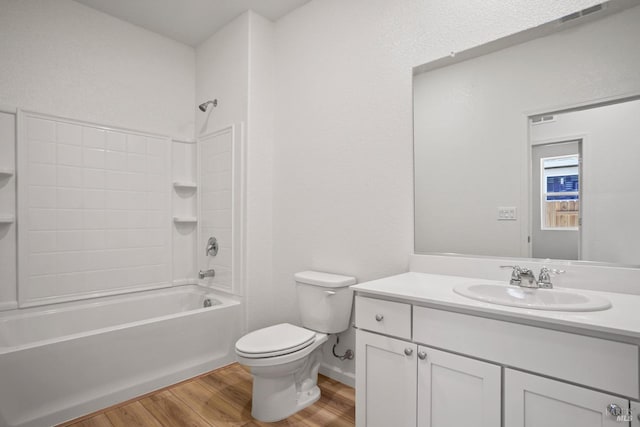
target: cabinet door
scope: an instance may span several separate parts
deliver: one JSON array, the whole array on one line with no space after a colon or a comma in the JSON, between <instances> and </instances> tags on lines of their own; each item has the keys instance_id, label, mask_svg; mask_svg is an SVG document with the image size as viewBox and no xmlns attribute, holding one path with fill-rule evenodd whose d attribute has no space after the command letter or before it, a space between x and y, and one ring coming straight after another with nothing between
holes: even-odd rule
<instances>
[{"instance_id":1,"label":"cabinet door","mask_svg":"<svg viewBox=\"0 0 640 427\"><path fill-rule=\"evenodd\" d=\"M420 346L418 352L418 427L501 427L501 367L499 366L442 351Z\"/></svg>"},{"instance_id":2,"label":"cabinet door","mask_svg":"<svg viewBox=\"0 0 640 427\"><path fill-rule=\"evenodd\" d=\"M631 401L630 404L630 413L628 414L631 419L631 427L640 427L640 402Z\"/></svg>"},{"instance_id":3,"label":"cabinet door","mask_svg":"<svg viewBox=\"0 0 640 427\"><path fill-rule=\"evenodd\" d=\"M621 413L627 413L630 401L603 393L545 378L508 369L505 372L505 425L511 427L613 427L630 426L629 422L612 415L608 410L609 405L617 405Z\"/></svg>"},{"instance_id":4,"label":"cabinet door","mask_svg":"<svg viewBox=\"0 0 640 427\"><path fill-rule=\"evenodd\" d=\"M416 362L416 345L408 342L358 330L356 336L356 427L416 427L416 385L417 381Z\"/></svg>"}]
</instances>

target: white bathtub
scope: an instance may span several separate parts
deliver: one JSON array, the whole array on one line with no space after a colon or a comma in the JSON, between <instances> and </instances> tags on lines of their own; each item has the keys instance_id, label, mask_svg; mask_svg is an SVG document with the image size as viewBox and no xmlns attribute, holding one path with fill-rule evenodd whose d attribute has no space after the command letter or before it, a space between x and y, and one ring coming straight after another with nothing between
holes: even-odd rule
<instances>
[{"instance_id":1,"label":"white bathtub","mask_svg":"<svg viewBox=\"0 0 640 427\"><path fill-rule=\"evenodd\" d=\"M63 422L225 365L234 361L233 343L240 335L241 312L240 303L232 298L213 293L210 289L193 285L12 311L0 313L0 427L43 427ZM204 301L209 298L214 306L204 308Z\"/></svg>"}]
</instances>

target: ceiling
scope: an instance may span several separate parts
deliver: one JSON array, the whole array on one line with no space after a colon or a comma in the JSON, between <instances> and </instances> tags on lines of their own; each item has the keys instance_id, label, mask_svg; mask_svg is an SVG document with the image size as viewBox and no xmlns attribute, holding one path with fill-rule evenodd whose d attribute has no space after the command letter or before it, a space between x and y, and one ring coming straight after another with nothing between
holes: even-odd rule
<instances>
[{"instance_id":1,"label":"ceiling","mask_svg":"<svg viewBox=\"0 0 640 427\"><path fill-rule=\"evenodd\" d=\"M198 45L225 25L244 12L250 9L270 20L274 21L311 0L74 0L80 3L136 25L191 46Z\"/></svg>"}]
</instances>

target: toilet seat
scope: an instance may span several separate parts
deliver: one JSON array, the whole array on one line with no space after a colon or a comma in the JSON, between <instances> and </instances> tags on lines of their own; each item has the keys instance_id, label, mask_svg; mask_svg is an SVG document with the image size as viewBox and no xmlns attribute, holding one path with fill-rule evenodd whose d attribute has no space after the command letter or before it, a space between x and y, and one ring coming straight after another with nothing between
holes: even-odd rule
<instances>
[{"instance_id":1,"label":"toilet seat","mask_svg":"<svg viewBox=\"0 0 640 427\"><path fill-rule=\"evenodd\" d=\"M296 352L309 346L316 340L316 332L286 323L276 325L254 331L244 336L237 341L235 350L238 355L247 358L264 358L275 357Z\"/></svg>"}]
</instances>

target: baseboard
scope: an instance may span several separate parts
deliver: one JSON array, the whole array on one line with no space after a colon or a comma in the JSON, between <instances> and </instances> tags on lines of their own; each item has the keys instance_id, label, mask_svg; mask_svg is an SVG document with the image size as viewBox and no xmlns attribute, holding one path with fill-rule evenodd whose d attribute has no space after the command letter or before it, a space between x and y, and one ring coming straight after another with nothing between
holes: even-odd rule
<instances>
[{"instance_id":1,"label":"baseboard","mask_svg":"<svg viewBox=\"0 0 640 427\"><path fill-rule=\"evenodd\" d=\"M320 367L319 371L321 374L351 387L355 387L355 375L349 372L345 372L334 366L330 366L323 363Z\"/></svg>"}]
</instances>

